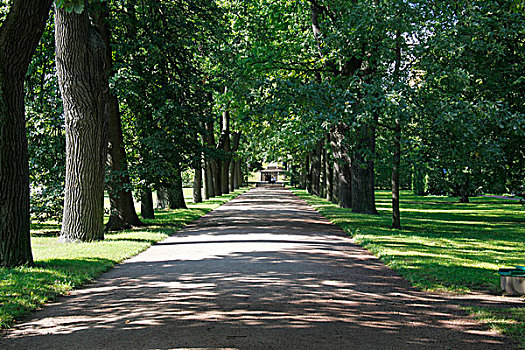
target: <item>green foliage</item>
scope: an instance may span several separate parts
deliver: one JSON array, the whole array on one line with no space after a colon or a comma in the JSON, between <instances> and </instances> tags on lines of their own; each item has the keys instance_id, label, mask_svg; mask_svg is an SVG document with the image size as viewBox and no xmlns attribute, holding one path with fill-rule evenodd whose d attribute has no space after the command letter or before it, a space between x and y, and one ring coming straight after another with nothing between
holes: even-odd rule
<instances>
[{"instance_id":1,"label":"green foliage","mask_svg":"<svg viewBox=\"0 0 525 350\"><path fill-rule=\"evenodd\" d=\"M57 7L65 9L66 12L80 14L84 11L85 4L85 0L55 0L55 4Z\"/></svg>"},{"instance_id":2,"label":"green foliage","mask_svg":"<svg viewBox=\"0 0 525 350\"><path fill-rule=\"evenodd\" d=\"M29 148L29 161L31 188L31 215L33 219L39 220L60 219L62 215L63 199L63 192L65 177L65 136L63 111L55 68L54 53L54 31L53 16L51 16L46 27L35 55L29 67L25 84L26 102L27 135Z\"/></svg>"}]
</instances>

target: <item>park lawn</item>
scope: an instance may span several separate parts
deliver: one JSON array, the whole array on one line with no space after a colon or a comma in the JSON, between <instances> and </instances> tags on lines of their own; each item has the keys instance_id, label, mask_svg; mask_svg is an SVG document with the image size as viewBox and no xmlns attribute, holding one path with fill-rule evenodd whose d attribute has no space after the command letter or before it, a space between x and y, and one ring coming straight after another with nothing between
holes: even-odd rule
<instances>
[{"instance_id":1,"label":"park lawn","mask_svg":"<svg viewBox=\"0 0 525 350\"><path fill-rule=\"evenodd\" d=\"M143 220L148 226L105 235L105 240L97 242L60 244L56 241L60 228L60 224L48 222L32 224L32 248L36 267L24 267L9 269L0 267L0 328L7 328L20 319L47 302L54 300L57 296L66 294L73 289L83 285L92 280L118 263L139 253L155 243L160 241L173 234L184 225L200 217L211 210L227 202L248 189L242 188L230 194L208 200L198 204L190 203L191 191L185 190L185 194L188 204L188 209L168 210L155 211L156 218L151 220Z\"/></svg>"},{"instance_id":2,"label":"park lawn","mask_svg":"<svg viewBox=\"0 0 525 350\"><path fill-rule=\"evenodd\" d=\"M457 197L429 196L416 196L410 191L402 191L400 205L403 230L391 230L391 195L389 191L376 191L376 203L379 215L353 214L350 209L344 209L325 200L308 194L303 190L291 189L298 195L316 208L321 214L340 227L355 239L357 243L365 247L408 280L416 287L423 290L461 293L471 291L486 291L490 293L500 292L498 268L525 264L525 206L516 201L485 197L476 197L471 199L471 203L460 204ZM525 309L484 309L470 309L472 314L497 329L521 342L525 349Z\"/></svg>"}]
</instances>

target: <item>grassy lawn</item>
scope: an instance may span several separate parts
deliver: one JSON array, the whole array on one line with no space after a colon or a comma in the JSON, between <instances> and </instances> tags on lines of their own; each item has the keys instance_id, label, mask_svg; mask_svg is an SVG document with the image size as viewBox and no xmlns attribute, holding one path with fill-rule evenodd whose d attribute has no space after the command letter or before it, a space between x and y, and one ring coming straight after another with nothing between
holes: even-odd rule
<instances>
[{"instance_id":1,"label":"grassy lawn","mask_svg":"<svg viewBox=\"0 0 525 350\"><path fill-rule=\"evenodd\" d=\"M106 234L104 241L92 243L59 244L56 239L60 229L59 223L33 223L32 228L32 247L36 266L11 269L0 268L0 328L7 328L15 321L21 318L44 303L53 300L57 295L64 294L90 281L116 264L143 251L156 242L160 241L173 234L183 226L233 198L246 190L246 188L230 194L208 200L202 203L196 204L191 203L191 190L185 188L185 194L188 205L188 210L163 210L155 212L156 218L152 220L143 220L149 225L144 228L138 228L117 233Z\"/></svg>"},{"instance_id":2,"label":"grassy lawn","mask_svg":"<svg viewBox=\"0 0 525 350\"><path fill-rule=\"evenodd\" d=\"M516 265L525 265L525 206L515 201L484 197L472 198L471 203L463 204L457 203L458 198L433 196L416 196L410 191L401 191L401 211L403 230L391 230L391 196L389 191L376 191L377 209L381 215L365 215L352 213L350 209L343 209L323 199L309 195L302 189L293 191L314 206L319 212L346 231L360 244L375 254L414 285L422 290L454 292L485 291L495 293L500 292L498 268ZM525 308L516 309L474 309L470 310L474 315L490 324L495 328L520 340L525 349Z\"/></svg>"}]
</instances>

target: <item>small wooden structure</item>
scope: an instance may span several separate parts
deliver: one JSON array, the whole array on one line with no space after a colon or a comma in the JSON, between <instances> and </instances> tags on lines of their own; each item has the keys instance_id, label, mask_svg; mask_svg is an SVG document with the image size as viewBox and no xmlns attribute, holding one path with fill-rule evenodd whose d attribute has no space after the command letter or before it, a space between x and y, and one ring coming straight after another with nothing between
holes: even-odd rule
<instances>
[{"instance_id":1,"label":"small wooden structure","mask_svg":"<svg viewBox=\"0 0 525 350\"><path fill-rule=\"evenodd\" d=\"M260 180L261 182L274 183L284 179L284 174L286 170L282 169L277 166L273 166L271 165L266 168L260 171ZM282 178L280 179L279 177L281 174Z\"/></svg>"}]
</instances>

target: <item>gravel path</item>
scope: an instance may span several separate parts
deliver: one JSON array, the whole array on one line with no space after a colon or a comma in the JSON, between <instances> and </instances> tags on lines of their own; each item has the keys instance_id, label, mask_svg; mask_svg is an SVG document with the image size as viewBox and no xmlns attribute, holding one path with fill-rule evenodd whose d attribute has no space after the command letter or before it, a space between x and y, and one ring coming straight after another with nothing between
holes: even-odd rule
<instances>
[{"instance_id":1,"label":"gravel path","mask_svg":"<svg viewBox=\"0 0 525 350\"><path fill-rule=\"evenodd\" d=\"M370 253L356 245L339 230L289 191L281 188L256 188L208 214L171 237L106 273L95 283L75 292L38 312L30 319L6 333L0 343L0 349L321 349L507 349L514 347L508 339L485 330L456 307L463 297L456 298L418 292ZM501 302L497 297L493 300L480 298L476 303L493 304ZM470 296L468 302L478 297Z\"/></svg>"}]
</instances>

